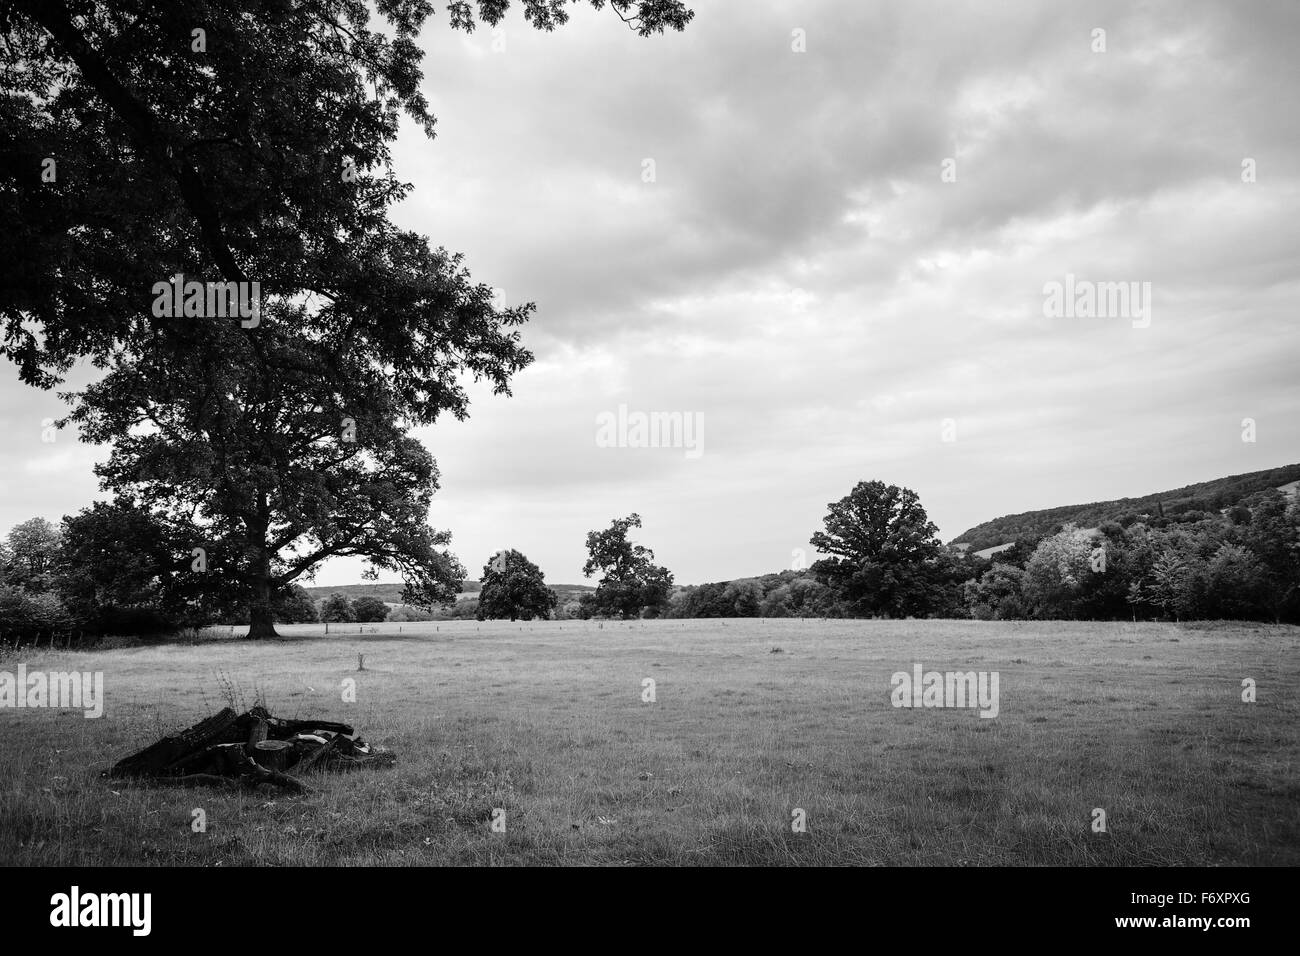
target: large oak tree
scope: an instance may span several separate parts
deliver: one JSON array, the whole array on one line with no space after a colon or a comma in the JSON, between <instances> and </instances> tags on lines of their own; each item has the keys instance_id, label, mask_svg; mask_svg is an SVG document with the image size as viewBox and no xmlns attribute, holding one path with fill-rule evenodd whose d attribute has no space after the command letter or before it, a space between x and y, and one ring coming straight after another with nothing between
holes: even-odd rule
<instances>
[{"instance_id":1,"label":"large oak tree","mask_svg":"<svg viewBox=\"0 0 1300 956\"><path fill-rule=\"evenodd\" d=\"M633 513L627 517L613 520L609 528L602 531L589 531L586 540L588 556L583 568L584 577L601 576L596 591L582 596L582 602L591 613L603 616L617 616L624 619L633 618L645 613L657 616L667 604L674 577L665 567L655 564L655 555L651 549L632 542L628 536L631 529L643 527L639 514Z\"/></svg>"},{"instance_id":2,"label":"large oak tree","mask_svg":"<svg viewBox=\"0 0 1300 956\"><path fill-rule=\"evenodd\" d=\"M103 482L194 528L193 537L236 579L250 607L250 636L271 636L275 594L331 556L355 555L403 574L412 604L451 599L464 571L443 549L448 536L427 526L427 508L438 479L431 456L405 433L444 414L467 415L466 377L488 379L499 394L532 357L518 339L532 306L498 308L487 285L473 283L457 257L390 223L388 210L409 191L394 175L389 147L403 113L433 135L434 119L422 94L418 33L436 8L424 0L377 0L378 27L365 0L0 0L0 217L0 348L30 384L51 388L80 360L88 359L107 373L103 380L71 397L84 440L113 443L112 458L99 469ZM202 282L259 283L262 307L258 324L212 318L156 318L154 285L177 274ZM590 0L644 35L683 28L693 15L677 0ZM451 28L500 23L508 0L449 3ZM522 0L526 18L548 31L568 20L566 0Z\"/></svg>"},{"instance_id":3,"label":"large oak tree","mask_svg":"<svg viewBox=\"0 0 1300 956\"><path fill-rule=\"evenodd\" d=\"M832 556L815 562L811 570L827 584L836 588L855 613L904 616L923 613L930 605L932 579L941 546L936 536L938 530L927 515L915 491L879 481L860 481L846 497L829 504L822 531L815 532L809 541L818 551Z\"/></svg>"}]
</instances>

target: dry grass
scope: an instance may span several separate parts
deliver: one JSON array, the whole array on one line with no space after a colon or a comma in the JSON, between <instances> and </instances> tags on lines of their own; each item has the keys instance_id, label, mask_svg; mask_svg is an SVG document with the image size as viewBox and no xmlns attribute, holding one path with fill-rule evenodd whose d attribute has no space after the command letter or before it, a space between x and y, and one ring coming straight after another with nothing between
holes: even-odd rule
<instances>
[{"instance_id":1,"label":"dry grass","mask_svg":"<svg viewBox=\"0 0 1300 956\"><path fill-rule=\"evenodd\" d=\"M40 652L24 659L31 670L104 670L107 702L103 719L49 710L0 710L0 862L11 864L367 865L372 864L1181 864L1300 864L1300 788L1296 775L1300 629L1249 625L782 621L732 620L619 624L430 622L322 637L320 627L290 627L287 640L262 644L226 640L90 652ZM400 756L396 769L317 778L311 795L233 794L104 782L97 773L127 752L220 708L229 698L242 707L262 699L276 714L346 720ZM997 670L1001 676L1001 714L991 721L973 711L893 709L889 704L890 675L916 661L936 670ZM1258 680L1258 703L1240 702L1241 678ZM1092 808L1107 810L1109 833L1090 832ZM496 806L506 811L506 833L493 833L488 820ZM791 832L792 809L808 811L808 833ZM342 703L340 681L357 680L357 703ZM206 811L207 833L190 832L191 812ZM642 703L642 679L656 680L657 702Z\"/></svg>"}]
</instances>

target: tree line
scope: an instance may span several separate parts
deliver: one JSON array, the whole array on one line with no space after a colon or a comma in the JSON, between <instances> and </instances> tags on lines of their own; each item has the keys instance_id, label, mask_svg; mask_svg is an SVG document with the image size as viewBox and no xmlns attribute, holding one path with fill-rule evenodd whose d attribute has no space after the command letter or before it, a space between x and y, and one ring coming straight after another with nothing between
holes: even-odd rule
<instances>
[{"instance_id":1,"label":"tree line","mask_svg":"<svg viewBox=\"0 0 1300 956\"><path fill-rule=\"evenodd\" d=\"M830 505L824 528L810 542L829 556L807 569L681 589L672 595L664 614L669 617L917 617L1016 620L1052 619L1143 620L1240 619L1300 623L1300 499L1269 488L1218 512L1182 511L1176 516L1130 514L1092 529L1066 524L1045 535L1020 535L1009 548L984 559L961 547L941 545L914 492L879 482L862 482L843 500Z\"/></svg>"},{"instance_id":2,"label":"tree line","mask_svg":"<svg viewBox=\"0 0 1300 956\"><path fill-rule=\"evenodd\" d=\"M96 503L56 525L39 516L16 525L0 545L0 641L23 642L68 635L159 634L219 624L252 626L250 607L238 575L225 569L222 551L193 547L191 526L170 524L166 516L129 499ZM502 549L484 565L477 596L462 597L464 576L449 577L445 590L412 607L418 609L453 608L450 617L521 620L555 617L636 617L664 604L672 586L672 574L654 563L654 553L628 539L628 532L642 523L635 513L588 535L587 576L600 574L600 585L561 610L557 593L546 585L542 570L516 549ZM405 607L392 611L385 602L364 594L353 600L336 592L318 603L301 584L287 581L271 592L269 618L274 623L371 622L430 619L431 613L411 615Z\"/></svg>"},{"instance_id":3,"label":"tree line","mask_svg":"<svg viewBox=\"0 0 1300 956\"><path fill-rule=\"evenodd\" d=\"M489 620L761 617L1178 620L1226 618L1282 622L1300 621L1300 499L1268 489L1216 514L1183 513L1183 520L1131 516L1086 530L1070 523L1043 536L1023 536L989 559L941 542L915 491L868 480L833 504L809 543L824 556L809 566L746 579L679 587L651 550L631 538L643 522L636 512L587 535L584 576L599 578L596 588L562 604L539 567L516 549L499 550L484 566L477 596L460 597L464 578L452 580L436 606L456 608L450 616ZM250 624L243 593L210 557L158 514L125 499L97 503L55 526L38 517L15 526L0 545L0 617L8 639L21 640L59 633L157 633L212 624ZM384 621L389 605L372 597L335 594L318 604L295 582L272 594L271 618L278 623Z\"/></svg>"},{"instance_id":4,"label":"tree line","mask_svg":"<svg viewBox=\"0 0 1300 956\"><path fill-rule=\"evenodd\" d=\"M588 533L586 576L601 575L598 588L559 608L538 602L534 616L646 618L772 617L1147 620L1235 619L1300 622L1300 501L1269 487L1214 512L1187 508L1149 514L1131 512L1091 529L1066 523L1045 534L1020 535L1008 548L985 559L958 544L943 546L915 491L879 481L864 481L831 505L809 543L824 556L809 566L751 578L674 587L672 573L655 563L653 551L630 541L629 531L642 526L639 514L615 520L608 529ZM479 619L503 616L489 593L489 604L479 606ZM543 588L540 572L529 564L532 587ZM485 568L484 591L491 592L489 569Z\"/></svg>"}]
</instances>

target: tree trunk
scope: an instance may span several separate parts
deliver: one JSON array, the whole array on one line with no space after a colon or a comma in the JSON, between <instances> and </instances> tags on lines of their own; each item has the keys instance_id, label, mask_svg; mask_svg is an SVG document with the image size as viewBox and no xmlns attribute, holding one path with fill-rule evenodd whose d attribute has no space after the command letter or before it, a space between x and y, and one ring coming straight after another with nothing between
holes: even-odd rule
<instances>
[{"instance_id":1,"label":"tree trunk","mask_svg":"<svg viewBox=\"0 0 1300 956\"><path fill-rule=\"evenodd\" d=\"M280 637L274 627L273 590L271 580L271 556L265 542L266 530L264 526L250 528L250 542L253 560L252 574L253 582L253 598L250 604L250 625L248 639L263 639Z\"/></svg>"},{"instance_id":2,"label":"tree trunk","mask_svg":"<svg viewBox=\"0 0 1300 956\"><path fill-rule=\"evenodd\" d=\"M250 625L248 639L262 639L279 637L274 627L274 615L268 596L264 601L260 596L250 608Z\"/></svg>"},{"instance_id":3,"label":"tree trunk","mask_svg":"<svg viewBox=\"0 0 1300 956\"><path fill-rule=\"evenodd\" d=\"M269 562L263 560L257 570L257 576L254 583L254 597L250 605L250 626L248 634L249 639L275 638L279 636L274 627L274 610L272 598L272 590L269 573Z\"/></svg>"}]
</instances>

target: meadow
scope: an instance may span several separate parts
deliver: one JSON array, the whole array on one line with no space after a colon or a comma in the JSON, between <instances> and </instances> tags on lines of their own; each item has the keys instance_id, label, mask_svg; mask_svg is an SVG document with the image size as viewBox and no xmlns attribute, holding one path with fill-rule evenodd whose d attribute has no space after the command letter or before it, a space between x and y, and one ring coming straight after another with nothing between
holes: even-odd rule
<instances>
[{"instance_id":1,"label":"meadow","mask_svg":"<svg viewBox=\"0 0 1300 956\"><path fill-rule=\"evenodd\" d=\"M104 671L105 716L89 720L76 711L0 708L0 863L11 865L691 865L695 864L1008 865L1295 865L1300 863L1300 779L1297 775L1300 628L1249 624L782 620L734 619L674 621L390 624L281 627L282 640L254 643L229 639L224 629L196 642L82 651L28 650L0 659L0 669ZM228 704L244 709L259 701L278 716L340 719L399 756L395 768L310 777L311 792L301 796L146 785L99 777L115 760ZM927 669L999 672L1001 708L993 720L970 709L909 709L890 705L891 675L920 663ZM1242 679L1257 681L1257 702L1242 702ZM206 833L191 829L196 808L205 812ZM1092 828L1097 807L1106 811L1106 832ZM355 680L356 702L341 699L348 678ZM504 810L504 833L491 828L495 808ZM798 810L806 815L806 833L791 828ZM654 702L643 700L646 678L654 680Z\"/></svg>"}]
</instances>

